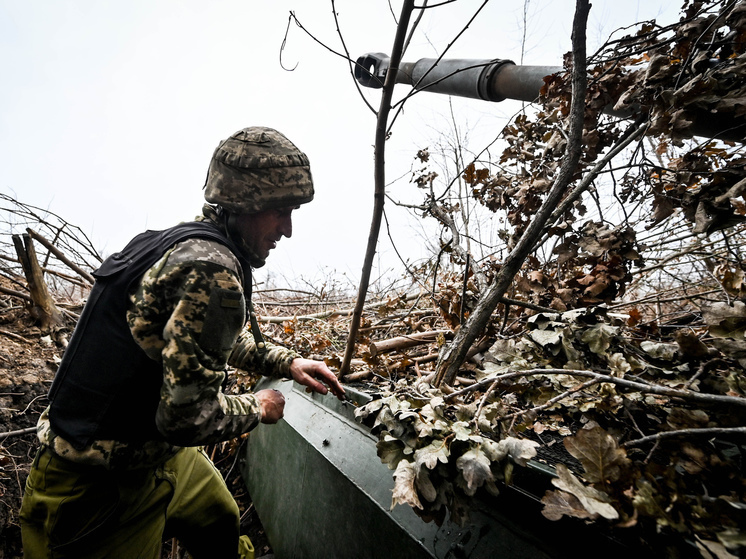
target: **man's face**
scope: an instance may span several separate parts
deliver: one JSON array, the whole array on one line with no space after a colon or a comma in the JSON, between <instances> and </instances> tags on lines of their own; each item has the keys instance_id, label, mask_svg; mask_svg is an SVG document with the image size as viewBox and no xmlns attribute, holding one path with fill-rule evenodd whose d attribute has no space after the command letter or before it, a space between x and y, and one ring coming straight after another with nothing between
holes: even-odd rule
<instances>
[{"instance_id":1,"label":"man's face","mask_svg":"<svg viewBox=\"0 0 746 559\"><path fill-rule=\"evenodd\" d=\"M290 238L292 234L292 211L298 207L287 207L268 210L257 213L240 215L236 217L236 229L248 249L257 257L262 260L266 260L270 251L275 248L278 241L284 236Z\"/></svg>"}]
</instances>

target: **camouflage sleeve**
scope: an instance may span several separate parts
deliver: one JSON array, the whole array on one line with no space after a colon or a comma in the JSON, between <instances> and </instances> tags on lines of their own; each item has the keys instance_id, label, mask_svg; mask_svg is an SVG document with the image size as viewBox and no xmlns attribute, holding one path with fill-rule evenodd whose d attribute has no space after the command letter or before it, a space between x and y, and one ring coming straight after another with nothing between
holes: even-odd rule
<instances>
[{"instance_id":1,"label":"camouflage sleeve","mask_svg":"<svg viewBox=\"0 0 746 559\"><path fill-rule=\"evenodd\" d=\"M236 259L224 246L210 241L192 239L178 245L149 270L132 296L128 319L131 331L137 342L150 357L163 362L163 381L156 421L158 428L170 443L181 446L195 446L229 439L248 431L257 425L260 419L260 404L253 394L225 395L221 389L228 357L245 323L245 302Z\"/></svg>"},{"instance_id":2,"label":"camouflage sleeve","mask_svg":"<svg viewBox=\"0 0 746 559\"><path fill-rule=\"evenodd\" d=\"M301 355L293 350L265 341L267 351L261 354L258 350L250 329L244 329L238 339L228 360L228 364L234 367L248 371L254 371L262 375L277 378L290 378L289 368L291 361Z\"/></svg>"}]
</instances>

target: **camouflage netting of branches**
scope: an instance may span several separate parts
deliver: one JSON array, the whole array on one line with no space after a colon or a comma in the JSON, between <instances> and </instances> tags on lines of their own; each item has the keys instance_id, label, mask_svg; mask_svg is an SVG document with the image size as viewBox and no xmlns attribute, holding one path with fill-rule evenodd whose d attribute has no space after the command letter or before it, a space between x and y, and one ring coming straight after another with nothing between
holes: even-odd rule
<instances>
[{"instance_id":1,"label":"camouflage netting of branches","mask_svg":"<svg viewBox=\"0 0 746 559\"><path fill-rule=\"evenodd\" d=\"M395 473L393 504L409 504L425 519L466 521L470 499L484 490L498 494L500 484L510 484L516 467L542 458L542 450L556 443L569 453L543 500L546 518L572 517L597 521L651 542L656 534L726 555L746 550L746 296L744 242L746 176L743 141L717 140L717 131L743 137L746 112L746 5L742 2L686 2L679 22L666 28L650 22L609 42L589 59L581 158L571 183L505 296L492 314L486 330L475 334L481 353L462 365L454 383L433 386L434 370L406 351L368 357L386 379L381 396L358 411L379 435L379 456ZM420 167L411 180L427 194L422 209L444 224L441 249L450 259L450 273L443 262L423 268L440 321L407 320L420 329L464 329L480 298L501 269L502 257L516 246L553 186L566 153L572 70L568 54L565 73L546 78L540 109L523 113L502 131L503 153L492 161L479 154L450 182L433 170L432 155L424 148L417 153ZM484 245L474 232L485 223L500 223L496 235L504 244ZM612 106L617 117L602 112Z\"/></svg>"}]
</instances>

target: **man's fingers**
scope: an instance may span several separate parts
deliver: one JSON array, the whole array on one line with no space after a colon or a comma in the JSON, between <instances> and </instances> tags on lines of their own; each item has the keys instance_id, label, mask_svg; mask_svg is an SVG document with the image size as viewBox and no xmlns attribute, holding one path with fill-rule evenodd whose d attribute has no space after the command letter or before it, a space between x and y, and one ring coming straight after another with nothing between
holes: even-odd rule
<instances>
[{"instance_id":1,"label":"man's fingers","mask_svg":"<svg viewBox=\"0 0 746 559\"><path fill-rule=\"evenodd\" d=\"M291 364L291 373L294 379L300 383L306 386L306 393L314 391L321 394L326 394L331 390L334 395L343 400L345 393L337 377L327 366L324 362L300 358L296 358Z\"/></svg>"},{"instance_id":2,"label":"man's fingers","mask_svg":"<svg viewBox=\"0 0 746 559\"><path fill-rule=\"evenodd\" d=\"M329 389L331 389L332 393L339 398L343 399L345 392L339 381L335 375L329 371L329 373L323 375L323 381L327 384ZM328 387L324 387L326 393Z\"/></svg>"},{"instance_id":3,"label":"man's fingers","mask_svg":"<svg viewBox=\"0 0 746 559\"><path fill-rule=\"evenodd\" d=\"M309 376L309 381L307 385L306 392L310 392L314 391L322 394L326 394L329 390L321 383Z\"/></svg>"}]
</instances>

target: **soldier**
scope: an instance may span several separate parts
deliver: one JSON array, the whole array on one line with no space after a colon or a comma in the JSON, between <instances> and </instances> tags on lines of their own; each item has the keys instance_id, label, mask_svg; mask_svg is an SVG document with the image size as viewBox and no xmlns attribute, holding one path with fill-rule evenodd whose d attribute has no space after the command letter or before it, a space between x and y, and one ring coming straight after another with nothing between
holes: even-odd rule
<instances>
[{"instance_id":1,"label":"soldier","mask_svg":"<svg viewBox=\"0 0 746 559\"><path fill-rule=\"evenodd\" d=\"M20 514L25 558L76 557L159 558L163 540L176 536L194 558L254 557L247 537L239 537L239 510L220 475L200 446L239 437L261 422L271 424L283 417L284 399L279 391L262 390L252 394L230 395L222 393L226 365L297 381L314 391L344 397L344 389L324 363L301 358L297 352L263 341L251 308L251 269L261 266L282 236L292 236L291 212L314 197L310 166L306 155L278 131L254 126L235 133L216 148L208 171L203 216L164 231L148 231L134 238L123 251L110 256L94 274L96 280L49 392L50 405L40 418L38 432L41 445L29 475Z\"/></svg>"}]
</instances>

